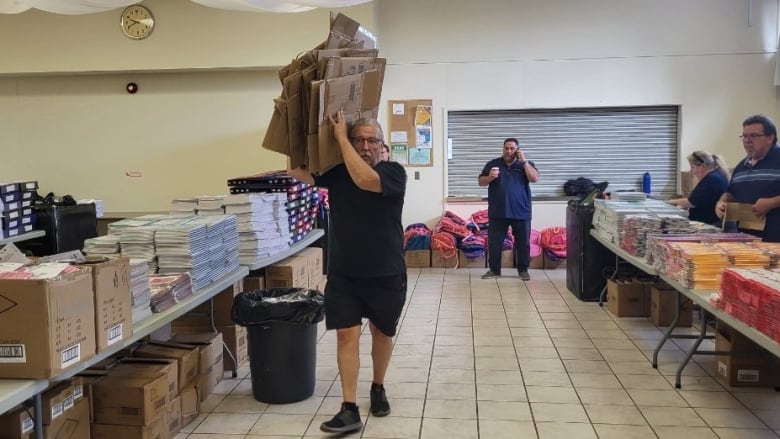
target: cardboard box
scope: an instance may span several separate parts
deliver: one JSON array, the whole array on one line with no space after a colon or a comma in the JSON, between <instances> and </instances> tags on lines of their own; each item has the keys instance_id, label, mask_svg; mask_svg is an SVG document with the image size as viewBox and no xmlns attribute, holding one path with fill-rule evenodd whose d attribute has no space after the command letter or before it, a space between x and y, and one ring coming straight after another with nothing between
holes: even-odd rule
<instances>
[{"instance_id":1,"label":"cardboard box","mask_svg":"<svg viewBox=\"0 0 780 439\"><path fill-rule=\"evenodd\" d=\"M651 300L650 311L650 316L653 323L657 326L669 326L673 321L677 304L675 298L675 291L668 289L662 289L652 286L650 296ZM690 327L692 324L692 301L680 295L681 303L679 314L678 327Z\"/></svg>"},{"instance_id":2,"label":"cardboard box","mask_svg":"<svg viewBox=\"0 0 780 439\"><path fill-rule=\"evenodd\" d=\"M116 343L131 337L133 332L129 258L122 257L98 264L91 264L82 266L91 270L93 281L97 353Z\"/></svg>"},{"instance_id":3,"label":"cardboard box","mask_svg":"<svg viewBox=\"0 0 780 439\"><path fill-rule=\"evenodd\" d=\"M459 261L459 251L457 249L444 252L441 250L431 250L431 267L438 268L457 268Z\"/></svg>"},{"instance_id":4,"label":"cardboard box","mask_svg":"<svg viewBox=\"0 0 780 439\"><path fill-rule=\"evenodd\" d=\"M319 291L324 293L327 282L327 276L323 275L323 277L322 275L314 288L315 289Z\"/></svg>"},{"instance_id":5,"label":"cardboard box","mask_svg":"<svg viewBox=\"0 0 780 439\"><path fill-rule=\"evenodd\" d=\"M198 416L200 405L200 399L197 388L194 384L185 388L180 392L181 410L181 427L184 428Z\"/></svg>"},{"instance_id":6,"label":"cardboard box","mask_svg":"<svg viewBox=\"0 0 780 439\"><path fill-rule=\"evenodd\" d=\"M431 250L405 250L405 259L407 268L426 268L431 267Z\"/></svg>"},{"instance_id":7,"label":"cardboard box","mask_svg":"<svg viewBox=\"0 0 780 439\"><path fill-rule=\"evenodd\" d=\"M772 387L776 385L776 378L780 370L773 356L759 347L757 350L745 350L751 347L745 343L742 335L735 338L736 330L729 334L716 331L715 349L720 352L732 352L731 356L723 355L716 356L718 377L725 384L732 387Z\"/></svg>"},{"instance_id":8,"label":"cardboard box","mask_svg":"<svg viewBox=\"0 0 780 439\"><path fill-rule=\"evenodd\" d=\"M244 290L244 282L241 280L226 288L214 297L213 302L214 323L218 326L232 324L231 311L234 298ZM189 326L210 327L211 323L209 311L208 303L204 303L172 322L172 327L183 326Z\"/></svg>"},{"instance_id":9,"label":"cardboard box","mask_svg":"<svg viewBox=\"0 0 780 439\"><path fill-rule=\"evenodd\" d=\"M542 254L537 255L539 256L531 257L529 267L529 269L543 269L544 267L544 258Z\"/></svg>"},{"instance_id":10,"label":"cardboard box","mask_svg":"<svg viewBox=\"0 0 780 439\"><path fill-rule=\"evenodd\" d=\"M765 217L758 218L752 211L752 204L746 203L737 203L729 202L727 205L724 221L729 222L738 222L738 227L743 229L763 231L765 226Z\"/></svg>"},{"instance_id":11,"label":"cardboard box","mask_svg":"<svg viewBox=\"0 0 780 439\"><path fill-rule=\"evenodd\" d=\"M305 288L309 288L308 260L307 258L296 256L291 256L280 262L271 266L266 267L265 274L265 282L266 288L290 288L294 287Z\"/></svg>"},{"instance_id":12,"label":"cardboard box","mask_svg":"<svg viewBox=\"0 0 780 439\"><path fill-rule=\"evenodd\" d=\"M607 298L608 310L617 317L640 317L649 316L648 302L646 299L646 292L643 284L630 280L620 280L614 281L610 279L608 281Z\"/></svg>"},{"instance_id":13,"label":"cardboard box","mask_svg":"<svg viewBox=\"0 0 780 439\"><path fill-rule=\"evenodd\" d=\"M514 254L514 250L502 250L501 255L501 268L514 268L515 266Z\"/></svg>"},{"instance_id":14,"label":"cardboard box","mask_svg":"<svg viewBox=\"0 0 780 439\"><path fill-rule=\"evenodd\" d=\"M566 258L556 260L551 258L547 255L546 251L542 251L543 263L544 269L549 269L566 268Z\"/></svg>"},{"instance_id":15,"label":"cardboard box","mask_svg":"<svg viewBox=\"0 0 780 439\"><path fill-rule=\"evenodd\" d=\"M177 397L169 403L168 406L165 417L165 423L167 427L168 437L169 439L173 439L180 431L182 427L181 422L181 401L180 397Z\"/></svg>"},{"instance_id":16,"label":"cardboard box","mask_svg":"<svg viewBox=\"0 0 780 439\"><path fill-rule=\"evenodd\" d=\"M151 342L142 345L132 353L134 356L144 358L164 358L177 360L178 366L178 380L179 390L194 382L198 376L199 354L199 350L197 346L177 343Z\"/></svg>"},{"instance_id":17,"label":"cardboard box","mask_svg":"<svg viewBox=\"0 0 780 439\"><path fill-rule=\"evenodd\" d=\"M201 401L205 400L207 396L211 394L216 386L222 379L224 370L223 365L223 338L221 333L205 332L200 333L183 333L177 334L173 339L174 342L198 346L199 350L199 375L198 382L200 390Z\"/></svg>"},{"instance_id":18,"label":"cardboard box","mask_svg":"<svg viewBox=\"0 0 780 439\"><path fill-rule=\"evenodd\" d=\"M74 404L73 408L64 413L56 423L44 426L44 439L90 439L89 402L85 399L82 400Z\"/></svg>"},{"instance_id":19,"label":"cardboard box","mask_svg":"<svg viewBox=\"0 0 780 439\"><path fill-rule=\"evenodd\" d=\"M466 257L464 253L459 252L459 256L458 265L459 268L486 268L487 264L485 255L480 256L475 258L470 258Z\"/></svg>"},{"instance_id":20,"label":"cardboard box","mask_svg":"<svg viewBox=\"0 0 780 439\"><path fill-rule=\"evenodd\" d=\"M168 437L165 422L165 414L162 414L147 425L143 426L116 425L92 424L91 439L173 439Z\"/></svg>"},{"instance_id":21,"label":"cardboard box","mask_svg":"<svg viewBox=\"0 0 780 439\"><path fill-rule=\"evenodd\" d=\"M217 328L222 334L224 342L233 354L237 363L236 367L239 367L247 363L249 359L248 355L247 328L234 324L227 326L221 326ZM223 355L223 360L224 370L233 370L233 364L231 358L227 355Z\"/></svg>"},{"instance_id":22,"label":"cardboard box","mask_svg":"<svg viewBox=\"0 0 780 439\"><path fill-rule=\"evenodd\" d=\"M93 392L94 402L93 407L95 424L133 425L142 426L151 424L165 409L168 403L168 385L166 376L160 375L155 377L141 376L128 376L110 375L93 384Z\"/></svg>"},{"instance_id":23,"label":"cardboard box","mask_svg":"<svg viewBox=\"0 0 780 439\"><path fill-rule=\"evenodd\" d=\"M129 376L156 377L163 374L166 378L168 392L168 400L170 401L176 398L179 392L178 371L178 365L177 360L164 358L125 358L111 370L108 372L113 376Z\"/></svg>"},{"instance_id":24,"label":"cardboard box","mask_svg":"<svg viewBox=\"0 0 780 439\"><path fill-rule=\"evenodd\" d=\"M34 439L34 423L31 415L33 408L27 409L21 406L19 406L3 414L0 414L0 439Z\"/></svg>"},{"instance_id":25,"label":"cardboard box","mask_svg":"<svg viewBox=\"0 0 780 439\"><path fill-rule=\"evenodd\" d=\"M41 400L42 402L42 421L44 425L49 425L56 422L65 412L65 398L69 397L68 407L73 408L72 390L68 382L63 382L52 387L43 392Z\"/></svg>"},{"instance_id":26,"label":"cardboard box","mask_svg":"<svg viewBox=\"0 0 780 439\"><path fill-rule=\"evenodd\" d=\"M309 287L312 288L316 285L324 273L323 266L323 252L322 248L316 247L308 247L298 252L296 256L304 257L308 260Z\"/></svg>"},{"instance_id":27,"label":"cardboard box","mask_svg":"<svg viewBox=\"0 0 780 439\"><path fill-rule=\"evenodd\" d=\"M93 385L99 381L104 377L109 375L111 373L106 370L94 370L90 369L82 372L79 376L83 384L84 399L89 402L89 413L90 423L94 422L94 406Z\"/></svg>"},{"instance_id":28,"label":"cardboard box","mask_svg":"<svg viewBox=\"0 0 780 439\"><path fill-rule=\"evenodd\" d=\"M64 275L61 280L16 280L0 279L0 354L0 378L27 378L42 379L54 377L68 368L95 356L95 326L92 285L92 278L89 272L83 271Z\"/></svg>"},{"instance_id":29,"label":"cardboard box","mask_svg":"<svg viewBox=\"0 0 780 439\"><path fill-rule=\"evenodd\" d=\"M264 290L265 286L264 276L249 276L243 279L243 287L242 291L251 291Z\"/></svg>"}]
</instances>

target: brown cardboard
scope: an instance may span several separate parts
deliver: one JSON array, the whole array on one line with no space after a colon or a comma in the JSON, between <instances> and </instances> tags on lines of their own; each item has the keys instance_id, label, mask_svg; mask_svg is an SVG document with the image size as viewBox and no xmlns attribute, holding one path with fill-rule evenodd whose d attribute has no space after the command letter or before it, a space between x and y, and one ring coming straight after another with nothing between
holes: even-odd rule
<instances>
[{"instance_id":1,"label":"brown cardboard","mask_svg":"<svg viewBox=\"0 0 780 439\"><path fill-rule=\"evenodd\" d=\"M722 355L716 356L717 370L719 379L725 384L732 387L771 387L775 385L775 377L780 371L773 356L761 349L753 351L742 351L736 350L728 336L733 334L726 334L716 331L715 347L718 352L731 352L732 356Z\"/></svg>"},{"instance_id":2,"label":"brown cardboard","mask_svg":"<svg viewBox=\"0 0 780 439\"><path fill-rule=\"evenodd\" d=\"M147 358L165 358L178 360L178 378L179 390L194 382L198 375L199 351L197 346L175 343L151 342L143 345L134 351L133 355L138 357Z\"/></svg>"},{"instance_id":3,"label":"brown cardboard","mask_svg":"<svg viewBox=\"0 0 780 439\"><path fill-rule=\"evenodd\" d=\"M333 57L327 59L323 77L320 79L332 79L349 75L359 74L368 71L376 70L384 72L387 61L383 58L367 57Z\"/></svg>"},{"instance_id":4,"label":"brown cardboard","mask_svg":"<svg viewBox=\"0 0 780 439\"><path fill-rule=\"evenodd\" d=\"M267 288L290 288L294 287L305 288L309 288L308 262L307 258L296 256L291 256L273 265L266 267L265 274L265 283Z\"/></svg>"},{"instance_id":5,"label":"brown cardboard","mask_svg":"<svg viewBox=\"0 0 780 439\"><path fill-rule=\"evenodd\" d=\"M93 385L104 377L109 375L111 373L106 370L87 370L82 372L79 376L82 379L83 385L84 398L89 402L89 414L90 422L94 422L94 408Z\"/></svg>"},{"instance_id":6,"label":"brown cardboard","mask_svg":"<svg viewBox=\"0 0 780 439\"><path fill-rule=\"evenodd\" d=\"M205 400L207 396L211 394L216 386L222 379L224 370L223 367L223 338L221 333L205 332L198 333L177 333L173 339L174 342L198 346L199 350L199 372L198 385L199 383L201 401Z\"/></svg>"},{"instance_id":7,"label":"brown cardboard","mask_svg":"<svg viewBox=\"0 0 780 439\"><path fill-rule=\"evenodd\" d=\"M544 270L545 269L549 269L566 268L566 258L561 259L557 260L554 260L549 257L545 251L542 252Z\"/></svg>"},{"instance_id":8,"label":"brown cardboard","mask_svg":"<svg viewBox=\"0 0 780 439\"><path fill-rule=\"evenodd\" d=\"M317 283L317 285L315 289L319 291L324 293L326 287L327 281L327 276L323 275Z\"/></svg>"},{"instance_id":9,"label":"brown cardboard","mask_svg":"<svg viewBox=\"0 0 780 439\"><path fill-rule=\"evenodd\" d=\"M502 250L501 255L501 268L515 268L514 257L514 250Z\"/></svg>"},{"instance_id":10,"label":"brown cardboard","mask_svg":"<svg viewBox=\"0 0 780 439\"><path fill-rule=\"evenodd\" d=\"M542 254L537 255L539 256L531 257L529 265L529 269L540 269L544 268L544 258Z\"/></svg>"},{"instance_id":11,"label":"brown cardboard","mask_svg":"<svg viewBox=\"0 0 780 439\"><path fill-rule=\"evenodd\" d=\"M270 150L284 154L289 156L290 152L290 141L288 133L288 121L287 102L282 97L274 99L274 108L271 119L262 143L263 147Z\"/></svg>"},{"instance_id":12,"label":"brown cardboard","mask_svg":"<svg viewBox=\"0 0 780 439\"><path fill-rule=\"evenodd\" d=\"M249 276L243 279L243 287L242 291L251 291L264 290L265 286L264 276Z\"/></svg>"},{"instance_id":13,"label":"brown cardboard","mask_svg":"<svg viewBox=\"0 0 780 439\"><path fill-rule=\"evenodd\" d=\"M93 281L97 353L116 343L131 337L133 332L131 299L129 258L121 257L104 263L84 265L84 267L91 270Z\"/></svg>"},{"instance_id":14,"label":"brown cardboard","mask_svg":"<svg viewBox=\"0 0 780 439\"><path fill-rule=\"evenodd\" d=\"M486 259L485 255L480 256L476 258L467 258L463 252L459 252L459 256L458 265L459 268L486 268Z\"/></svg>"},{"instance_id":15,"label":"brown cardboard","mask_svg":"<svg viewBox=\"0 0 780 439\"><path fill-rule=\"evenodd\" d=\"M233 324L231 317L231 311L234 297L244 290L244 282L241 280L226 288L213 298L213 313L215 326ZM172 322L173 327L184 326L193 326L210 327L211 323L209 312L208 303L204 303L195 308Z\"/></svg>"},{"instance_id":16,"label":"brown cardboard","mask_svg":"<svg viewBox=\"0 0 780 439\"><path fill-rule=\"evenodd\" d=\"M16 280L0 279L0 350L0 378L29 378L42 379L54 377L75 364L93 357L95 353L95 338L92 278L89 272L82 271L64 275L61 280Z\"/></svg>"},{"instance_id":17,"label":"brown cardboard","mask_svg":"<svg viewBox=\"0 0 780 439\"><path fill-rule=\"evenodd\" d=\"M168 401L168 386L166 377L162 374L155 377L141 376L118 376L110 375L93 384L93 392L94 402L93 407L95 423L102 424L135 425L149 425L164 411Z\"/></svg>"},{"instance_id":18,"label":"brown cardboard","mask_svg":"<svg viewBox=\"0 0 780 439\"><path fill-rule=\"evenodd\" d=\"M651 299L650 313L651 321L657 326L669 326L672 322L674 318L676 303L674 290L664 289L660 289L652 286L650 295ZM692 324L692 301L680 295L682 301L679 313L678 327L690 327Z\"/></svg>"},{"instance_id":19,"label":"brown cardboard","mask_svg":"<svg viewBox=\"0 0 780 439\"><path fill-rule=\"evenodd\" d=\"M32 407L29 409L19 406L3 414L0 414L0 439L34 439L34 422L30 415L33 411Z\"/></svg>"},{"instance_id":20,"label":"brown cardboard","mask_svg":"<svg viewBox=\"0 0 780 439\"><path fill-rule=\"evenodd\" d=\"M165 424L167 427L168 438L173 439L180 431L182 427L181 422L181 400L178 396L168 404L167 410L165 416Z\"/></svg>"},{"instance_id":21,"label":"brown cardboard","mask_svg":"<svg viewBox=\"0 0 780 439\"><path fill-rule=\"evenodd\" d=\"M323 273L323 250L319 247L308 247L298 252L296 256L307 258L308 263L309 283L309 287L312 288L318 283Z\"/></svg>"},{"instance_id":22,"label":"brown cardboard","mask_svg":"<svg viewBox=\"0 0 780 439\"><path fill-rule=\"evenodd\" d=\"M325 49L337 49L345 47L358 47L368 49L374 49L376 46L376 41L367 31L360 26L360 23L339 12L335 17L331 16L331 27L328 38L324 46Z\"/></svg>"},{"instance_id":23,"label":"brown cardboard","mask_svg":"<svg viewBox=\"0 0 780 439\"><path fill-rule=\"evenodd\" d=\"M239 367L248 362L247 331L245 327L233 324L228 326L221 326L216 329L222 333L224 342L233 354ZM223 360L224 370L232 370L234 365L228 355L223 355Z\"/></svg>"},{"instance_id":24,"label":"brown cardboard","mask_svg":"<svg viewBox=\"0 0 780 439\"><path fill-rule=\"evenodd\" d=\"M306 150L303 113L303 96L302 92L303 86L301 71L297 71L284 78L283 83L283 96L287 103L287 110L288 114L287 123L290 151L289 157L290 161L289 164L292 169L296 168L306 163Z\"/></svg>"},{"instance_id":25,"label":"brown cardboard","mask_svg":"<svg viewBox=\"0 0 780 439\"><path fill-rule=\"evenodd\" d=\"M109 372L113 376L131 376L154 377L161 375L165 375L168 391L168 400L170 401L176 398L179 392L178 373L178 365L177 360L165 358L125 358Z\"/></svg>"},{"instance_id":26,"label":"brown cardboard","mask_svg":"<svg viewBox=\"0 0 780 439\"><path fill-rule=\"evenodd\" d=\"M726 212L724 219L724 221L734 221L738 222L738 227L744 229L761 231L764 230L765 224L765 218L760 218L755 215L752 210L752 204L746 203L727 203Z\"/></svg>"},{"instance_id":27,"label":"brown cardboard","mask_svg":"<svg viewBox=\"0 0 780 439\"><path fill-rule=\"evenodd\" d=\"M87 400L83 399L74 405L73 408L64 413L61 418L54 424L44 426L44 439L90 439L89 404Z\"/></svg>"},{"instance_id":28,"label":"brown cardboard","mask_svg":"<svg viewBox=\"0 0 780 439\"><path fill-rule=\"evenodd\" d=\"M619 280L615 281L610 279L608 281L607 298L608 310L617 317L643 317L649 315L644 285L630 280Z\"/></svg>"},{"instance_id":29,"label":"brown cardboard","mask_svg":"<svg viewBox=\"0 0 780 439\"><path fill-rule=\"evenodd\" d=\"M48 425L57 421L65 412L65 398L70 396L70 400L69 405L72 406L72 391L68 382L63 382L46 390L42 395L42 421L44 425Z\"/></svg>"},{"instance_id":30,"label":"brown cardboard","mask_svg":"<svg viewBox=\"0 0 780 439\"><path fill-rule=\"evenodd\" d=\"M720 335L724 340L728 342L728 351L733 352L740 352L755 353L762 352L763 348L735 329L720 320L716 324L716 333Z\"/></svg>"},{"instance_id":31,"label":"brown cardboard","mask_svg":"<svg viewBox=\"0 0 780 439\"><path fill-rule=\"evenodd\" d=\"M431 267L431 250L405 250L405 259L407 268L426 268Z\"/></svg>"},{"instance_id":32,"label":"brown cardboard","mask_svg":"<svg viewBox=\"0 0 780 439\"><path fill-rule=\"evenodd\" d=\"M165 415L162 414L145 426L114 425L96 424L92 424L92 439L171 439L167 434L165 423Z\"/></svg>"},{"instance_id":33,"label":"brown cardboard","mask_svg":"<svg viewBox=\"0 0 780 439\"><path fill-rule=\"evenodd\" d=\"M444 253L445 255L450 256L445 258L442 254L442 250L431 250L431 267L438 268L455 268L458 266L459 258L459 250L451 250Z\"/></svg>"},{"instance_id":34,"label":"brown cardboard","mask_svg":"<svg viewBox=\"0 0 780 439\"><path fill-rule=\"evenodd\" d=\"M200 404L200 400L197 387L193 385L183 388L180 394L181 408L181 424L182 428L185 427L197 417L199 413Z\"/></svg>"}]
</instances>

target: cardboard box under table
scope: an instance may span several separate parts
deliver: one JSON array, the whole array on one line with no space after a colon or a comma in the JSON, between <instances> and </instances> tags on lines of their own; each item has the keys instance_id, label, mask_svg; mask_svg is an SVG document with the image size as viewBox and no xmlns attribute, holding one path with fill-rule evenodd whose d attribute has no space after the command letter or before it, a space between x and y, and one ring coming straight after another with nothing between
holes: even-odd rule
<instances>
[{"instance_id":1,"label":"cardboard box under table","mask_svg":"<svg viewBox=\"0 0 780 439\"><path fill-rule=\"evenodd\" d=\"M613 280L609 279L607 286L607 300L608 310L617 317L644 317L649 316L649 297L646 293L645 284L630 279L622 280Z\"/></svg>"},{"instance_id":2,"label":"cardboard box under table","mask_svg":"<svg viewBox=\"0 0 780 439\"><path fill-rule=\"evenodd\" d=\"M0 355L0 378L23 378L44 379L54 377L70 367L95 356L95 325L92 282L90 272L80 271L63 275L58 280L12 279L0 279Z\"/></svg>"},{"instance_id":3,"label":"cardboard box under table","mask_svg":"<svg viewBox=\"0 0 780 439\"><path fill-rule=\"evenodd\" d=\"M184 333L176 334L173 339L174 342L198 346L199 350L199 373L198 382L201 401L204 401L213 391L216 385L222 380L224 371L223 364L223 338L220 332L203 332L199 333Z\"/></svg>"}]
</instances>

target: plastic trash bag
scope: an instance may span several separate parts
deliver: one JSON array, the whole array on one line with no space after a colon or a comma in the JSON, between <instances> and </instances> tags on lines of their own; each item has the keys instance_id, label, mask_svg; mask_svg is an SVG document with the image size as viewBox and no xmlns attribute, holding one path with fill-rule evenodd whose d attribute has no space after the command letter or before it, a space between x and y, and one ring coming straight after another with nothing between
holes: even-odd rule
<instances>
[{"instance_id":1,"label":"plastic trash bag","mask_svg":"<svg viewBox=\"0 0 780 439\"><path fill-rule=\"evenodd\" d=\"M316 290L296 288L276 288L241 293L234 298L231 314L231 318L237 324L244 326L267 325L279 322L293 323L303 326L317 323L324 318L324 295Z\"/></svg>"}]
</instances>

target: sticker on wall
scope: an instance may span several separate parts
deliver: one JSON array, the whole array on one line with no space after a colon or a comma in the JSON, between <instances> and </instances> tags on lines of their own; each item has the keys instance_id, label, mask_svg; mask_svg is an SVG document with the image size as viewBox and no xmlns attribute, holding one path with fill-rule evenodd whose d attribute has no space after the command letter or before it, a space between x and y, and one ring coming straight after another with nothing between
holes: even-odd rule
<instances>
[{"instance_id":1,"label":"sticker on wall","mask_svg":"<svg viewBox=\"0 0 780 439\"><path fill-rule=\"evenodd\" d=\"M408 153L406 144L392 144L391 149L391 155L390 160L394 161L400 164L404 165L408 164Z\"/></svg>"}]
</instances>

